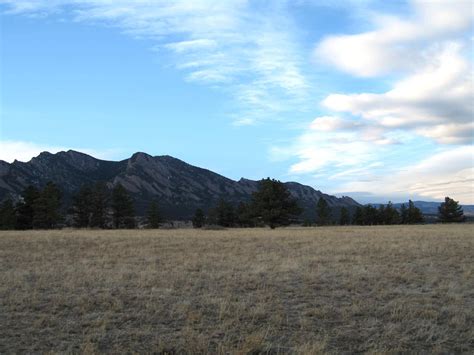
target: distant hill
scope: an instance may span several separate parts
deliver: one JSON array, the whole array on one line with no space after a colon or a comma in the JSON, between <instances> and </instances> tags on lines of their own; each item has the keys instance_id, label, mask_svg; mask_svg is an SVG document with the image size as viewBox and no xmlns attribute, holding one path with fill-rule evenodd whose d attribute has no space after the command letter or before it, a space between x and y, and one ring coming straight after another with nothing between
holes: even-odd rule
<instances>
[{"instance_id":1,"label":"distant hill","mask_svg":"<svg viewBox=\"0 0 474 355\"><path fill-rule=\"evenodd\" d=\"M438 209L439 205L443 202L415 201L414 202L415 206L421 210L423 214L430 215L435 215L438 213ZM474 205L462 205L463 210L465 215L468 216L474 216ZM398 209L403 204L401 203L396 203L395 202L394 207ZM378 207L381 204L371 204ZM405 205L408 205L408 202L406 202Z\"/></svg>"},{"instance_id":2,"label":"distant hill","mask_svg":"<svg viewBox=\"0 0 474 355\"><path fill-rule=\"evenodd\" d=\"M234 203L250 200L252 194L257 188L259 182L242 178L238 182L208 170L193 166L170 156L152 156L141 152L133 154L130 158L120 161L109 161L101 160L80 152L71 150L54 154L44 152L27 162L15 161L11 164L0 160L0 200L10 197L18 199L22 191L29 185L40 187L52 180L63 189L66 206L70 201L72 196L83 185L104 181L109 189L120 182L131 194L138 214L143 214L150 202L156 199L167 218L178 219L189 219L197 207L207 210L215 205L219 198L224 198ZM352 209L359 205L356 201L349 197L339 198L325 194L308 186L293 182L287 182L286 186L305 211L303 218L315 218L315 206L320 197L324 197L330 206L339 209L343 206Z\"/></svg>"}]
</instances>

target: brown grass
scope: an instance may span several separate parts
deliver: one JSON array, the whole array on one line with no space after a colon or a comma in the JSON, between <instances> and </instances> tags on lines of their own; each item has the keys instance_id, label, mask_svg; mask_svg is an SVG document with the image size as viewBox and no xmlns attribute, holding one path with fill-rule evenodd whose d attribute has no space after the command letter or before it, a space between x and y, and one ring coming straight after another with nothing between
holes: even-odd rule
<instances>
[{"instance_id":1,"label":"brown grass","mask_svg":"<svg viewBox=\"0 0 474 355\"><path fill-rule=\"evenodd\" d=\"M387 352L393 351L440 352L474 352L473 310L474 306L474 242L472 225L429 225L421 226L302 228L272 230L254 229L213 231L179 230L147 231L94 231L0 232L0 353L21 352L116 352L253 353Z\"/></svg>"}]
</instances>

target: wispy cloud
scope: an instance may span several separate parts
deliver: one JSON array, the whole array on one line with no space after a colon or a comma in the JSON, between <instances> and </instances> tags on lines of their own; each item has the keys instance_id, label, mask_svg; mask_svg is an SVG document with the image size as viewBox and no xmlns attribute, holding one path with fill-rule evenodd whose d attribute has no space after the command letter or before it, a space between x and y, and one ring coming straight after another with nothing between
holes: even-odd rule
<instances>
[{"instance_id":1,"label":"wispy cloud","mask_svg":"<svg viewBox=\"0 0 474 355\"><path fill-rule=\"evenodd\" d=\"M254 11L252 2L241 0L215 1L205 0L181 1L147 0L136 1L122 0L66 0L62 1L40 0L0 0L0 4L6 4L9 13L42 14L61 11L72 16L75 21L97 22L118 27L124 32L137 37L145 37L156 41L155 49L167 51L172 56L176 68L183 71L186 80L219 87L230 95L235 101L240 112L238 122L252 123L272 118L286 112L300 111L306 105L308 83L303 70L303 61L298 38L294 35L295 27L291 19L285 16L286 1L264 5L264 9Z\"/></svg>"}]
</instances>

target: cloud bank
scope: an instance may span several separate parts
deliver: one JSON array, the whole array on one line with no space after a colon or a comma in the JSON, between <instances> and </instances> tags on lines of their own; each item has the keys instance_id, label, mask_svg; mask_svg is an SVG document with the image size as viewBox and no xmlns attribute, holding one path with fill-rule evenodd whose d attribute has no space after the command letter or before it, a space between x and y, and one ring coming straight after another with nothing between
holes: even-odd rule
<instances>
[{"instance_id":1,"label":"cloud bank","mask_svg":"<svg viewBox=\"0 0 474 355\"><path fill-rule=\"evenodd\" d=\"M285 148L285 155L297 158L298 162L291 165L290 174L308 174L341 182L334 192L367 191L381 195L412 196L440 199L448 193L463 201L474 201L473 177L474 91L472 61L472 38L473 10L470 1L412 1L412 14L404 17L371 12L372 30L357 34L328 36L315 46L315 55L321 65L329 66L357 78L379 78L392 87L384 92L333 93L326 96L320 104L329 114L314 119L303 134L291 145ZM427 152L419 163L410 163L410 151L407 147L413 146L415 156L419 157L416 146L421 144L435 146L437 153Z\"/></svg>"}]
</instances>

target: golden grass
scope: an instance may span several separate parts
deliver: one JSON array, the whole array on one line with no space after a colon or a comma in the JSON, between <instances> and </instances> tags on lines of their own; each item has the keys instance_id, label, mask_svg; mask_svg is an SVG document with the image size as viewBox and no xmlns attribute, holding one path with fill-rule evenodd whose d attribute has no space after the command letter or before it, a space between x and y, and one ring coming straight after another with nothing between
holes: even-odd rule
<instances>
[{"instance_id":1,"label":"golden grass","mask_svg":"<svg viewBox=\"0 0 474 355\"><path fill-rule=\"evenodd\" d=\"M398 226L262 229L210 230L54 231L0 232L0 353L21 352L109 352L258 353L382 352L395 351L440 352L474 352L474 242L472 225L428 225L424 226Z\"/></svg>"}]
</instances>

